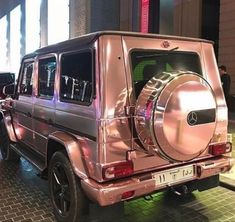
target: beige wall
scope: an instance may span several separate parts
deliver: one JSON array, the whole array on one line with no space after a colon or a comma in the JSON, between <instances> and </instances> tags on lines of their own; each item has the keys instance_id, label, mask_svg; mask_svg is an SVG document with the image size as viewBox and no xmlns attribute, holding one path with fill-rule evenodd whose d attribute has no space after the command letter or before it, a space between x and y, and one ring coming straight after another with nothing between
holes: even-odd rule
<instances>
[{"instance_id":1,"label":"beige wall","mask_svg":"<svg viewBox=\"0 0 235 222\"><path fill-rule=\"evenodd\" d=\"M231 84L231 93L235 95L235 1L233 0L221 0L220 3L220 23L219 44L219 65L223 64L227 66L227 70L228 72L231 76L232 83Z\"/></svg>"}]
</instances>

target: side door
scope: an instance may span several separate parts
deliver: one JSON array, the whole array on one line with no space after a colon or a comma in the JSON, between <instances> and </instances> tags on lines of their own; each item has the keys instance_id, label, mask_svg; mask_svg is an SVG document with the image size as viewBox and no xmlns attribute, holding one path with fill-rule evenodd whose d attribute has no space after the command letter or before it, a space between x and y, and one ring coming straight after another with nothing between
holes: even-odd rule
<instances>
[{"instance_id":1,"label":"side door","mask_svg":"<svg viewBox=\"0 0 235 222\"><path fill-rule=\"evenodd\" d=\"M38 74L36 87L35 92L35 97L33 115L34 140L34 144L35 148L40 154L45 155L46 151L48 136L50 133L54 131L55 99L54 94L54 90L57 59L55 54L51 54L38 58Z\"/></svg>"},{"instance_id":2,"label":"side door","mask_svg":"<svg viewBox=\"0 0 235 222\"><path fill-rule=\"evenodd\" d=\"M13 123L15 130L17 138L20 142L22 142L27 145L32 146L33 146L33 132L32 123L33 101L33 90L34 74L34 70L35 64L34 60L27 60L23 61L22 66L20 73L18 85L17 90L17 98L15 98L12 102L12 107Z\"/></svg>"},{"instance_id":3,"label":"side door","mask_svg":"<svg viewBox=\"0 0 235 222\"><path fill-rule=\"evenodd\" d=\"M94 88L94 80L93 57L92 50L84 50L82 51L77 51L65 53L60 56L60 87L59 98L56 102L56 117L55 122L58 127L69 132L75 133L79 135L95 138L97 134L96 115L95 105L92 104L93 100Z\"/></svg>"}]
</instances>

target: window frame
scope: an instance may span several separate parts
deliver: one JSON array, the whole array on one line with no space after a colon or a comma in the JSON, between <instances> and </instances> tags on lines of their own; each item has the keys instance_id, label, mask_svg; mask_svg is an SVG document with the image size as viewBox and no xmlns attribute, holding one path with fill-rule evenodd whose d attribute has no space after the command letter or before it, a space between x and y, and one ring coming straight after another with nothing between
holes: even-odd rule
<instances>
[{"instance_id":1,"label":"window frame","mask_svg":"<svg viewBox=\"0 0 235 222\"><path fill-rule=\"evenodd\" d=\"M20 96L32 97L34 93L35 76L35 67L36 63L35 58L32 58L28 59L22 60L20 71L20 76L19 80L17 84L17 94ZM28 63L32 63L33 65L32 75L31 77L33 80L32 88L32 92L31 94L27 94L21 93L21 87L24 76L24 71L25 65Z\"/></svg>"},{"instance_id":2,"label":"window frame","mask_svg":"<svg viewBox=\"0 0 235 222\"><path fill-rule=\"evenodd\" d=\"M58 57L56 53L49 53L51 54L47 54L40 56L37 57L37 80L36 87L37 85L35 93L36 98L38 98L46 100L52 100L55 96L55 90L56 86L55 85L57 72L58 62ZM49 58L53 58L54 56L56 64L55 68L54 85L53 96L50 96L40 95L39 90L39 64L40 60L49 59Z\"/></svg>"},{"instance_id":3,"label":"window frame","mask_svg":"<svg viewBox=\"0 0 235 222\"><path fill-rule=\"evenodd\" d=\"M86 106L90 106L92 103L95 97L95 49L93 48L87 48L85 49L80 49L61 53L60 56L59 61L60 65L59 70L60 68L59 75L59 88L58 97L60 102L64 102L68 103L81 105ZM86 53L87 52L89 52L91 55L91 82L92 88L90 102L87 102L75 100L70 99L62 98L61 94L61 90L62 70L62 60L63 56L70 56L70 55Z\"/></svg>"}]
</instances>

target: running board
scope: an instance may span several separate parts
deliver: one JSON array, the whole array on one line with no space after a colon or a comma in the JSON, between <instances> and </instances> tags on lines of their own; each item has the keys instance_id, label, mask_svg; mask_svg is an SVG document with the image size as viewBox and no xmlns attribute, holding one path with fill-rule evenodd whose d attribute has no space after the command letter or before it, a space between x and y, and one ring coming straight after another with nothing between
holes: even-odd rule
<instances>
[{"instance_id":1,"label":"running board","mask_svg":"<svg viewBox=\"0 0 235 222\"><path fill-rule=\"evenodd\" d=\"M45 158L31 149L27 147L16 144L10 144L11 148L12 149L21 156L27 160L36 167L39 171L43 171L44 170L46 165L45 160Z\"/></svg>"}]
</instances>

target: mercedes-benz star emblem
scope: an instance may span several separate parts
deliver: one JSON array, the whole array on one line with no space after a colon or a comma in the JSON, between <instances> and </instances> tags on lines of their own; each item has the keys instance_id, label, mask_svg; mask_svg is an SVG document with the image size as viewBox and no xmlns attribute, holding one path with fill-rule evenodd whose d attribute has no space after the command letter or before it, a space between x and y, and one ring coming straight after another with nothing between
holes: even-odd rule
<instances>
[{"instance_id":1,"label":"mercedes-benz star emblem","mask_svg":"<svg viewBox=\"0 0 235 222\"><path fill-rule=\"evenodd\" d=\"M197 113L193 111L189 113L187 117L187 120L188 124L192 126L197 124L198 118Z\"/></svg>"}]
</instances>

